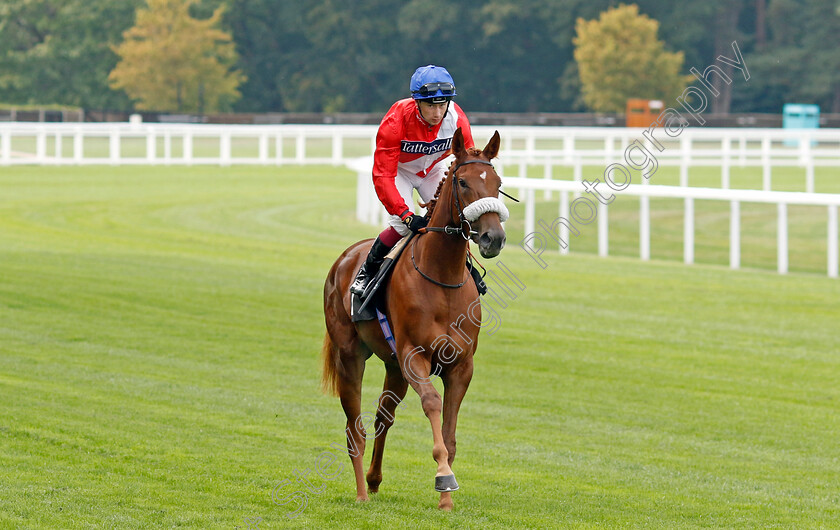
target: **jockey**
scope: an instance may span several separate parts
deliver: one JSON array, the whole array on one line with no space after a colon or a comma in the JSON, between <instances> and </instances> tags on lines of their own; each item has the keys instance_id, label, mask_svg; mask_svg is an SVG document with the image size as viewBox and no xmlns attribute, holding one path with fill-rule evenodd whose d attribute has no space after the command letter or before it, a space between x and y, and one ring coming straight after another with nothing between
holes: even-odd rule
<instances>
[{"instance_id":1,"label":"jockey","mask_svg":"<svg viewBox=\"0 0 840 530\"><path fill-rule=\"evenodd\" d=\"M394 103L382 120L377 133L372 175L375 191L390 216L389 227L382 231L374 242L367 257L350 288L351 292L359 295L363 294L369 282L375 275L388 251L403 237L426 226L427 220L413 212L413 189L417 190L423 203L428 203L434 196L439 184L445 177L445 169L442 162L451 152L453 134L460 126L467 149L474 145L469 122L461 108L451 100L456 94L453 78L445 68L428 64L417 69L410 79L411 98L405 98Z\"/></svg>"}]
</instances>

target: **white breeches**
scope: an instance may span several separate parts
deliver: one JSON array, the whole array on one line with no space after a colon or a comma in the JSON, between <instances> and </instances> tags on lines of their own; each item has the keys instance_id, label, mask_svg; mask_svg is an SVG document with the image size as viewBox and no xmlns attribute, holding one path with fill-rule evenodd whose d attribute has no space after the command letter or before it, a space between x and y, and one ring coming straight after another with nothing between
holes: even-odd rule
<instances>
[{"instance_id":1,"label":"white breeches","mask_svg":"<svg viewBox=\"0 0 840 530\"><path fill-rule=\"evenodd\" d=\"M445 178L445 168L446 164L442 161L431 170L425 178L421 178L416 175L399 171L395 179L395 184L398 191L411 211L415 211L415 205L413 195L413 190L417 190L422 202L427 203L433 198L439 184ZM388 224L392 227L402 236L408 235L410 231L402 221L398 215L391 215L388 220Z\"/></svg>"}]
</instances>

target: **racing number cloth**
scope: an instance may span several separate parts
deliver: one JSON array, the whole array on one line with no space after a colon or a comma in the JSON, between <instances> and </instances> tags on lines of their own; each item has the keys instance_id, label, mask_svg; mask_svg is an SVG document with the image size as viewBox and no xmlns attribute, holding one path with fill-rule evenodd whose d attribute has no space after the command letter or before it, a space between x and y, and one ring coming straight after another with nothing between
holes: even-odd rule
<instances>
[{"instance_id":1,"label":"racing number cloth","mask_svg":"<svg viewBox=\"0 0 840 530\"><path fill-rule=\"evenodd\" d=\"M470 149L474 144L468 119L460 107L451 101L447 114L437 126L430 126L420 115L414 99L406 98L395 103L384 117L377 132L373 171L373 182L377 195L390 215L400 215L408 208L397 189L394 181L397 174L424 178L449 155L454 132L460 127L464 136L465 146Z\"/></svg>"}]
</instances>

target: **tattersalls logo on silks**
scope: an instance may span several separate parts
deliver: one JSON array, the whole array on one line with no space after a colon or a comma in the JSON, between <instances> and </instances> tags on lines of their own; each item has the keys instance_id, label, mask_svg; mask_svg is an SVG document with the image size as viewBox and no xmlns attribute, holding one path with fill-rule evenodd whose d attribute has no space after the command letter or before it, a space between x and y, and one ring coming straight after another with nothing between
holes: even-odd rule
<instances>
[{"instance_id":1,"label":"tattersalls logo on silks","mask_svg":"<svg viewBox=\"0 0 840 530\"><path fill-rule=\"evenodd\" d=\"M434 154L448 150L451 146L452 138L446 139L439 139L432 142L408 141L401 141L401 152L405 153L429 155Z\"/></svg>"}]
</instances>

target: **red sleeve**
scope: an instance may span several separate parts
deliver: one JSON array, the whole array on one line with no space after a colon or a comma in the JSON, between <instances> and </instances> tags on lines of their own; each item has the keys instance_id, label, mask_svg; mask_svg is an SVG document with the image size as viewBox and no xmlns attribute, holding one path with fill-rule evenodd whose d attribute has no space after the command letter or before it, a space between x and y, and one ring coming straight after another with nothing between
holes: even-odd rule
<instances>
[{"instance_id":1,"label":"red sleeve","mask_svg":"<svg viewBox=\"0 0 840 530\"><path fill-rule=\"evenodd\" d=\"M457 127L460 127L465 141L465 147L468 148L474 147L474 141L471 133L471 129L470 124L466 115L462 109L457 104L453 102L453 104L458 114Z\"/></svg>"},{"instance_id":2,"label":"red sleeve","mask_svg":"<svg viewBox=\"0 0 840 530\"><path fill-rule=\"evenodd\" d=\"M383 119L377 133L372 176L374 187L378 197L389 214L398 215L409 209L396 187L395 182L401 147L401 141L404 134L401 116L395 111L396 103Z\"/></svg>"}]
</instances>

